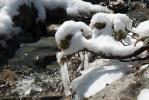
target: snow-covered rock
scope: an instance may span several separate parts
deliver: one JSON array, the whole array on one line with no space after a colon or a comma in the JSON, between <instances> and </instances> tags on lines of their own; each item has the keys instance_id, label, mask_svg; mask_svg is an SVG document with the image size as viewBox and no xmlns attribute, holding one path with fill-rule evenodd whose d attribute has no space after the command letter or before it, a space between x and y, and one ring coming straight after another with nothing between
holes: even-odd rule
<instances>
[{"instance_id":1,"label":"snow-covered rock","mask_svg":"<svg viewBox=\"0 0 149 100\"><path fill-rule=\"evenodd\" d=\"M29 7L34 6L37 11L37 16L36 21L44 21L46 18L46 8L51 9L61 8L65 9L68 15L76 16L83 15L92 15L92 13L101 12L108 12L108 13L112 12L112 11L105 7L103 7L99 5L94 5L90 3L82 1L82 0L49 0L16 0L3 0L0 2L2 5L0 10L0 14L2 17L0 19L0 33L8 33L8 31L11 31L15 29L13 28L17 29L14 26L13 20L12 20L14 16L20 15L19 14L20 12L18 10L20 6L24 5L29 6ZM18 28L17 31L19 31Z\"/></svg>"}]
</instances>

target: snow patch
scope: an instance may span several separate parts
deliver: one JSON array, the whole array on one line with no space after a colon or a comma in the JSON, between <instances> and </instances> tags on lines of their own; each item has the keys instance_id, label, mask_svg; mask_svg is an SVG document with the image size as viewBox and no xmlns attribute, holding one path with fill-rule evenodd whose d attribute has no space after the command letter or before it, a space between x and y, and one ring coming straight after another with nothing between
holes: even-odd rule
<instances>
[{"instance_id":1,"label":"snow patch","mask_svg":"<svg viewBox=\"0 0 149 100\"><path fill-rule=\"evenodd\" d=\"M99 63L94 66L90 66L90 68L82 72L82 76L74 80L73 83L74 90L76 91L77 95L76 97L81 99L78 100L82 100L83 97L89 97L94 95L98 92L104 88L109 84L110 84L115 81L119 79L125 75L126 75L129 69L129 67L130 65L126 63L122 63L117 61L113 61L102 59L101 59L96 62L101 62Z\"/></svg>"},{"instance_id":2,"label":"snow patch","mask_svg":"<svg viewBox=\"0 0 149 100\"><path fill-rule=\"evenodd\" d=\"M138 94L137 100L148 100L149 98L149 89L146 88L141 90L139 96Z\"/></svg>"}]
</instances>

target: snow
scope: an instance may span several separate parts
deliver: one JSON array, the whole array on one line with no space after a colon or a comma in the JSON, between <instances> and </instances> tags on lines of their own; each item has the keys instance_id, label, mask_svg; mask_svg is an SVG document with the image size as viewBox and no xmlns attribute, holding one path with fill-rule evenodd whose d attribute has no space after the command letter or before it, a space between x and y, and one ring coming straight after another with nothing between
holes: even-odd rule
<instances>
[{"instance_id":1,"label":"snow","mask_svg":"<svg viewBox=\"0 0 149 100\"><path fill-rule=\"evenodd\" d=\"M135 28L133 28L133 31L139 35L141 37L149 36L149 20L142 22Z\"/></svg>"},{"instance_id":2,"label":"snow","mask_svg":"<svg viewBox=\"0 0 149 100\"><path fill-rule=\"evenodd\" d=\"M117 33L120 29L121 30L124 32L126 31L125 28L128 28L126 29L131 30L132 26L132 20L130 19L129 18L126 14L115 14L113 23L114 25L114 29Z\"/></svg>"},{"instance_id":3,"label":"snow","mask_svg":"<svg viewBox=\"0 0 149 100\"><path fill-rule=\"evenodd\" d=\"M148 100L149 98L149 89L145 88L141 90L139 96L138 94L137 100Z\"/></svg>"},{"instance_id":4,"label":"snow","mask_svg":"<svg viewBox=\"0 0 149 100\"><path fill-rule=\"evenodd\" d=\"M108 22L106 23L108 24L105 29L104 28L102 32L98 37L98 38L86 39L83 35L81 29L82 31L82 29L86 31L85 34L89 35L94 34L96 34L94 30L93 32L90 27L85 24L86 23L81 22L67 21L62 24L59 28L55 35L56 41L58 45L61 43L61 40L65 40L65 37L69 35L72 35L72 38L69 44L69 48L66 48L63 52L66 54L71 54L83 49L84 48L85 48L91 51L98 53L100 52L105 54L108 55L116 55L123 56L131 54L138 49L144 44L142 42L138 43L135 47L134 44L135 43L134 40L130 37L125 37L129 39L129 41L124 41L128 44L129 44L128 46L124 46L122 43L115 41L115 40L111 34L113 32L112 30L112 26L109 26L113 24L106 20L104 20ZM119 21L121 18L123 25L128 26L126 25L131 26L131 23L129 19L125 14L123 19L123 17L120 17L124 15L116 14L108 14L110 15L101 13L102 14L107 16L105 17L103 16L101 16L105 18L110 16L120 16ZM93 15L93 20L91 20L91 23L95 23L94 22L94 20L96 21L98 22L98 20L96 20L96 15L95 16L95 20L94 17ZM123 27L121 28L119 28L119 30L123 30L125 28ZM96 14L99 15L101 14L99 13L99 14ZM126 20L122 20L125 19L126 17ZM102 21L104 21L103 19ZM109 32L108 30L109 28Z\"/></svg>"},{"instance_id":5,"label":"snow","mask_svg":"<svg viewBox=\"0 0 149 100\"><path fill-rule=\"evenodd\" d=\"M73 84L74 89L76 92L77 93L76 98L79 98L79 100L82 100L83 97L85 97L87 98L94 95L98 92L104 88L109 84L119 79L128 73L129 68L130 64L126 63L122 63L118 61L114 60L113 61L105 59L99 59L101 60L97 60L95 65L95 61L94 64L89 64L90 68L82 72L82 76L74 80L72 84Z\"/></svg>"},{"instance_id":6,"label":"snow","mask_svg":"<svg viewBox=\"0 0 149 100\"><path fill-rule=\"evenodd\" d=\"M2 8L5 6L5 0L0 0L0 11L1 9Z\"/></svg>"},{"instance_id":7,"label":"snow","mask_svg":"<svg viewBox=\"0 0 149 100\"><path fill-rule=\"evenodd\" d=\"M51 9L62 8L66 10L67 14L72 16L87 15L92 15L89 13L94 12L92 13L99 12L105 12L109 13L112 12L112 11L105 7L103 7L99 5L92 5L91 3L82 1L83 0L0 0L0 17L1 15L0 22L0 33L11 33L16 32L16 33L21 31L20 28L16 27L13 26L14 22L13 24L12 18L15 16L19 15L19 14L18 10L20 6L25 4L26 5L31 6L33 3L34 7L37 9L38 15L38 19L37 17L36 21L44 21L46 18L46 8Z\"/></svg>"},{"instance_id":8,"label":"snow","mask_svg":"<svg viewBox=\"0 0 149 100\"><path fill-rule=\"evenodd\" d=\"M99 5L92 5L91 3L82 1L83 0L43 0L43 5L44 3L45 7L50 9L61 8L65 9L68 15L74 16L78 15L77 16L84 14L85 15L90 15L91 12L104 12L111 13L112 11L105 7L103 7Z\"/></svg>"},{"instance_id":9,"label":"snow","mask_svg":"<svg viewBox=\"0 0 149 100\"><path fill-rule=\"evenodd\" d=\"M8 0L5 0L5 6L1 9L8 13L8 15L12 17L18 15L19 14L18 9L21 5L25 4L26 5L31 6L31 4L33 4L37 10L38 12L38 18L42 20L46 18L45 13L45 9L41 1L42 0L35 0L37 1L33 0L10 0L12 1Z\"/></svg>"},{"instance_id":10,"label":"snow","mask_svg":"<svg viewBox=\"0 0 149 100\"><path fill-rule=\"evenodd\" d=\"M109 35L115 34L113 32L113 28L115 32L122 31L122 32L126 32L125 27L130 30L131 30L132 24L132 20L130 20L128 16L124 14L118 14L120 13L116 14L112 14L102 13L98 13L96 14L92 17L90 25L93 29L94 36L93 37L95 38L102 34ZM102 29L100 29L100 30L93 26L97 23L104 23L107 25Z\"/></svg>"},{"instance_id":11,"label":"snow","mask_svg":"<svg viewBox=\"0 0 149 100\"><path fill-rule=\"evenodd\" d=\"M113 34L112 23L112 19L113 21L114 14L108 14L108 15L104 13L98 13L94 15L93 16L90 22L90 27L94 28L93 29L93 38L95 38L102 34L108 35ZM93 26L97 23L105 23L106 24L105 28L101 29L100 30Z\"/></svg>"},{"instance_id":12,"label":"snow","mask_svg":"<svg viewBox=\"0 0 149 100\"><path fill-rule=\"evenodd\" d=\"M144 43L140 43L136 45L138 46L134 46L134 44L126 46L124 46L124 45L120 43L115 41L111 36L106 36L102 35L96 39L89 40L85 40L84 43L86 49L87 47L87 49L96 53L102 53L106 55L116 55L123 56L131 54L141 47L143 44Z\"/></svg>"},{"instance_id":13,"label":"snow","mask_svg":"<svg viewBox=\"0 0 149 100\"><path fill-rule=\"evenodd\" d=\"M65 40L65 37L69 35L73 35L73 36L70 43L70 46L67 51L66 49L65 52L70 52L68 51L73 52L80 50L81 48L82 50L82 44L81 44L82 42L83 34L86 36L91 36L91 28L84 23L83 22L67 21L63 23L59 28L55 35L55 38L58 45L60 44L61 40ZM83 33L82 31L83 29Z\"/></svg>"},{"instance_id":14,"label":"snow","mask_svg":"<svg viewBox=\"0 0 149 100\"><path fill-rule=\"evenodd\" d=\"M11 16L8 16L5 12L1 12L0 15L1 16L0 19L0 33L8 33L12 27L12 23L13 23L10 17Z\"/></svg>"},{"instance_id":15,"label":"snow","mask_svg":"<svg viewBox=\"0 0 149 100\"><path fill-rule=\"evenodd\" d=\"M46 18L45 13L45 9L40 0L35 0L37 1L33 0L4 0L0 2L1 3L5 4L4 5L0 10L0 34L9 33L17 33L21 31L21 28L12 26L14 25L14 24L12 20L13 17L19 14L18 9L21 5L25 4L29 6L31 6L31 3L33 3L33 5L37 8L38 14L38 19L36 20L44 20Z\"/></svg>"}]
</instances>

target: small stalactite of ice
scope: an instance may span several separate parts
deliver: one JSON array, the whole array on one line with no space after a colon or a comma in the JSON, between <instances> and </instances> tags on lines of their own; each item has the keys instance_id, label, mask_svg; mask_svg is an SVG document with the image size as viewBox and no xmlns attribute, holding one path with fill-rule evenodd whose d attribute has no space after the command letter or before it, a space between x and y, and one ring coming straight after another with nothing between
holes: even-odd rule
<instances>
[{"instance_id":1,"label":"small stalactite of ice","mask_svg":"<svg viewBox=\"0 0 149 100\"><path fill-rule=\"evenodd\" d=\"M88 58L88 52L84 51L79 53L81 61L81 63L78 69L78 71L87 69L89 65Z\"/></svg>"},{"instance_id":2,"label":"small stalactite of ice","mask_svg":"<svg viewBox=\"0 0 149 100\"><path fill-rule=\"evenodd\" d=\"M70 86L70 81L69 77L67 64L66 63L63 65L61 65L61 72L62 80L64 88L65 95L67 96L71 95Z\"/></svg>"},{"instance_id":3,"label":"small stalactite of ice","mask_svg":"<svg viewBox=\"0 0 149 100\"><path fill-rule=\"evenodd\" d=\"M85 52L85 56L84 54L85 58L84 63L84 69L87 69L89 65L88 58L88 52Z\"/></svg>"}]
</instances>

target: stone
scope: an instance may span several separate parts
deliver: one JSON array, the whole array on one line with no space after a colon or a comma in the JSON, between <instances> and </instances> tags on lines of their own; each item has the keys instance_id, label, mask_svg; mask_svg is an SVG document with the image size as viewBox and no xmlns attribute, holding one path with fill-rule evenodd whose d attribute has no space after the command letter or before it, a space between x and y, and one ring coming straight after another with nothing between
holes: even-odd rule
<instances>
[{"instance_id":1,"label":"stone","mask_svg":"<svg viewBox=\"0 0 149 100\"><path fill-rule=\"evenodd\" d=\"M55 34L58 29L60 25L61 24L51 24L48 26L47 27L48 33L47 31L48 36L55 36Z\"/></svg>"},{"instance_id":2,"label":"stone","mask_svg":"<svg viewBox=\"0 0 149 100\"><path fill-rule=\"evenodd\" d=\"M127 14L129 17L129 18L133 20L133 27L135 27L140 23L149 19L149 8L144 8L146 9L140 9L128 12Z\"/></svg>"},{"instance_id":3,"label":"stone","mask_svg":"<svg viewBox=\"0 0 149 100\"><path fill-rule=\"evenodd\" d=\"M39 68L43 68L41 67L45 68L47 64L48 65L53 62L56 62L56 53L58 50L55 40L55 38L53 37L45 37L41 38L38 42L34 43L25 43L21 44L20 48L16 51L16 53L13 58L11 58L9 59L7 64L9 65L18 66L23 66L25 65L34 67L38 69ZM58 63L57 66L59 66Z\"/></svg>"},{"instance_id":4,"label":"stone","mask_svg":"<svg viewBox=\"0 0 149 100\"><path fill-rule=\"evenodd\" d=\"M114 1L110 1L108 5L108 8L111 9L116 13L123 13L128 12L128 6L126 2L122 2Z\"/></svg>"}]
</instances>

